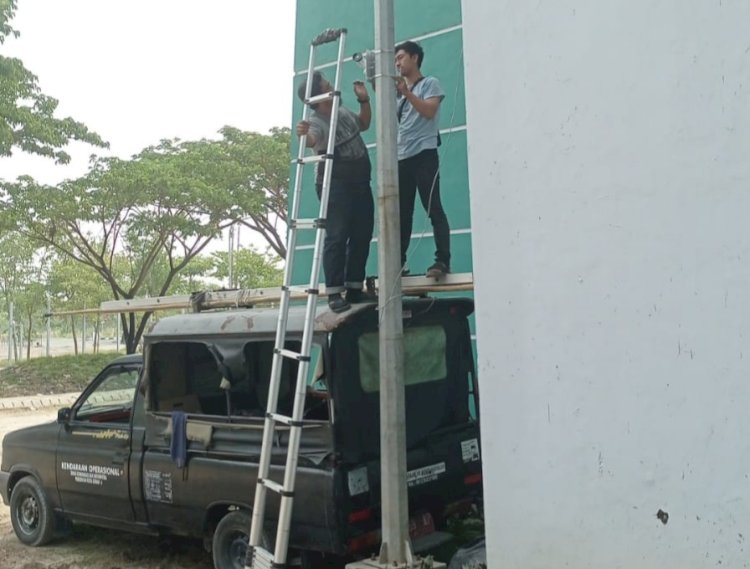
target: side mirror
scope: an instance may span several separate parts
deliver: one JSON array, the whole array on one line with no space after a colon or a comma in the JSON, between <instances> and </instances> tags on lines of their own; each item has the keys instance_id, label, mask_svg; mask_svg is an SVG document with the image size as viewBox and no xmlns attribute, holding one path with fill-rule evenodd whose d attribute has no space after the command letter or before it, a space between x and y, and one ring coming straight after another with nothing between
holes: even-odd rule
<instances>
[{"instance_id":1,"label":"side mirror","mask_svg":"<svg viewBox=\"0 0 750 569\"><path fill-rule=\"evenodd\" d=\"M71 414L71 410L69 407L65 407L58 410L57 419L58 423L66 423L70 420Z\"/></svg>"}]
</instances>

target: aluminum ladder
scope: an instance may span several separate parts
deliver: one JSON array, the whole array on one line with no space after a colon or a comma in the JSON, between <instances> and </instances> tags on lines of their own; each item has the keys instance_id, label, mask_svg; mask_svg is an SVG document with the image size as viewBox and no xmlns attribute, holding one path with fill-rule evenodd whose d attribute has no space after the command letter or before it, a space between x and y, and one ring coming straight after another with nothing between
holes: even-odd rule
<instances>
[{"instance_id":1,"label":"aluminum ladder","mask_svg":"<svg viewBox=\"0 0 750 569\"><path fill-rule=\"evenodd\" d=\"M307 75L306 90L302 120L307 120L310 115L310 105L330 100L332 104L329 133L326 153L306 156L306 135L300 136L298 158L291 163L296 164L296 173L287 238L287 255L279 304L279 312L259 466L247 555L245 561L246 569L276 569L286 564L300 442L302 432L307 379L319 291L320 271L335 147L335 142L341 95L341 76L347 30L342 28L325 30L311 42ZM299 219L300 201L304 166L324 162L324 171L318 219ZM339 41L333 92L311 96L312 80L315 69L315 52L318 46ZM312 230L316 232L309 286L300 288L291 285L298 230ZM299 353L286 349L288 315L292 293L305 292L307 301L301 346ZM277 412L282 366L284 357L298 362L298 368L292 415L287 417ZM269 475L274 434L278 425L289 427L289 436L283 483L271 480ZM263 547L262 540L266 515L266 500L268 491L280 494L280 506L273 552Z\"/></svg>"}]
</instances>

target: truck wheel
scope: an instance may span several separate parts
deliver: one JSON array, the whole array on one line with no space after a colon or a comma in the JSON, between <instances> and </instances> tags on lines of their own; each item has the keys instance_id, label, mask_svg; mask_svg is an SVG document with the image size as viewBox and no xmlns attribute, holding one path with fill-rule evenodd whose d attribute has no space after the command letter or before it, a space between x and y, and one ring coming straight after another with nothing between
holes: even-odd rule
<instances>
[{"instance_id":1,"label":"truck wheel","mask_svg":"<svg viewBox=\"0 0 750 569\"><path fill-rule=\"evenodd\" d=\"M33 476L26 476L17 482L12 491L10 505L11 522L15 533L21 542L30 546L38 546L46 544L53 538L55 529L54 516L41 486Z\"/></svg>"},{"instance_id":2,"label":"truck wheel","mask_svg":"<svg viewBox=\"0 0 750 569\"><path fill-rule=\"evenodd\" d=\"M214 569L244 569L251 524L251 517L248 512L236 510L224 516L218 524L213 536L212 547ZM269 542L264 533L261 540L262 547L269 548Z\"/></svg>"}]
</instances>

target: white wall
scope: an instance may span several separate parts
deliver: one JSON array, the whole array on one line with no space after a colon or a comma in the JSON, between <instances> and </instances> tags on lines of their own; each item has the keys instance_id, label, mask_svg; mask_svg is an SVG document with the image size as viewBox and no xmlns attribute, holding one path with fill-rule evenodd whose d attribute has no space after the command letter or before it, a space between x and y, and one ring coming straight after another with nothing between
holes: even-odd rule
<instances>
[{"instance_id":1,"label":"white wall","mask_svg":"<svg viewBox=\"0 0 750 569\"><path fill-rule=\"evenodd\" d=\"M470 174L489 561L492 569L585 568L689 569L707 567L750 568L750 2L743 0L513 0L463 0ZM655 516L660 509L670 514L666 526Z\"/></svg>"}]
</instances>

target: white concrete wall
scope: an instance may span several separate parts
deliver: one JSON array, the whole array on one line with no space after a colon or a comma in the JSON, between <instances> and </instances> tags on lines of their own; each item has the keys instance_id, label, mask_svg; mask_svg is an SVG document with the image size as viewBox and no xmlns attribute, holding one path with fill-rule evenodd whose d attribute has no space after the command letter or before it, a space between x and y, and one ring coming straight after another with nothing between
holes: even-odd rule
<instances>
[{"instance_id":1,"label":"white concrete wall","mask_svg":"<svg viewBox=\"0 0 750 569\"><path fill-rule=\"evenodd\" d=\"M585 568L674 569L750 567L750 2L746 0L463 0L470 173L489 561L491 569ZM666 526L656 516L660 509L669 514Z\"/></svg>"}]
</instances>

